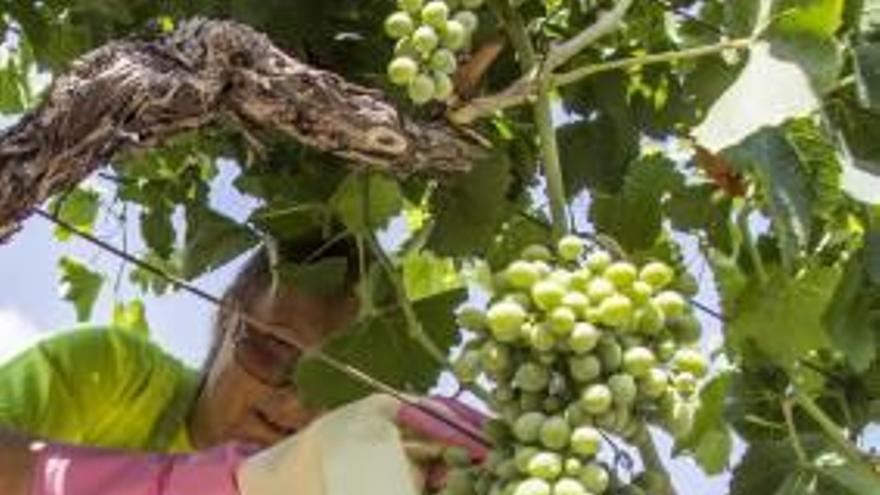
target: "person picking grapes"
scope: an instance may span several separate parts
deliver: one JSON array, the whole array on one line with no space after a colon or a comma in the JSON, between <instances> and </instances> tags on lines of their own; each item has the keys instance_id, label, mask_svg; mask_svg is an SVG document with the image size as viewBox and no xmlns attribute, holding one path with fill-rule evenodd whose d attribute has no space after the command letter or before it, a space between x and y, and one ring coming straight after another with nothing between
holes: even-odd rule
<instances>
[{"instance_id":1,"label":"person picking grapes","mask_svg":"<svg viewBox=\"0 0 880 495\"><path fill-rule=\"evenodd\" d=\"M348 269L342 289L332 295L316 295L276 280L266 249L261 249L247 263L223 296L223 307L216 316L214 341L201 374L188 368L145 339L114 328L83 328L43 341L0 368L0 493L7 495L163 495L197 493L212 495L262 495L239 486L243 471L260 472L260 482L272 486L275 477L292 473L303 460L295 455L297 435L324 413L304 406L290 380L291 372L301 354L296 342L313 348L352 325L359 307L354 289L359 270L355 248L347 242L337 242L322 250L318 258L339 257L346 260ZM453 430L387 396L378 396L367 404L393 424L421 438L465 446L479 454L480 446ZM463 421L476 421L461 405L436 401L432 404ZM305 242L293 247L286 259L302 261L316 251L316 242ZM270 326L256 328L242 316L243 312ZM287 487L294 494L298 486ZM252 456L258 450L274 447Z\"/></svg>"}]
</instances>

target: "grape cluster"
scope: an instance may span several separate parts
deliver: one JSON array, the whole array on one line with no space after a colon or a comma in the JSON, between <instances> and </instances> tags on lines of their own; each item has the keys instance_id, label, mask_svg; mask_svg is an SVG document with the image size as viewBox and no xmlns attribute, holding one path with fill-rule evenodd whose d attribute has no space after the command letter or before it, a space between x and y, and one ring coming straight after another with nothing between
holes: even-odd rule
<instances>
[{"instance_id":1,"label":"grape cluster","mask_svg":"<svg viewBox=\"0 0 880 495\"><path fill-rule=\"evenodd\" d=\"M454 364L454 372L463 383L490 383L493 409L500 414L489 432L496 445L485 467L470 471L458 469L450 480L463 486L457 478L469 477L472 484L480 489L469 493L507 495L597 495L607 491L612 478L607 466L597 459L606 432L628 439L638 433L647 419L665 426L678 437L687 433L692 426L696 384L707 372L707 361L697 349L701 327L685 297L670 287L676 277L673 269L661 262L649 262L640 267L627 261L616 261L603 249L587 253L583 239L569 235L559 242L554 252L541 244L526 248L519 258L495 276L494 293L486 311L468 306L458 312L459 324L473 334Z\"/></svg>"},{"instance_id":2,"label":"grape cluster","mask_svg":"<svg viewBox=\"0 0 880 495\"><path fill-rule=\"evenodd\" d=\"M385 32L397 42L394 57L388 67L388 76L394 84L407 87L408 95L413 102L421 105L432 100L445 101L452 96L454 89L451 76L457 69L457 53L469 46L472 35L478 24L478 16L472 11L482 7L483 0L397 0L399 10L391 14L385 21Z\"/></svg>"}]
</instances>

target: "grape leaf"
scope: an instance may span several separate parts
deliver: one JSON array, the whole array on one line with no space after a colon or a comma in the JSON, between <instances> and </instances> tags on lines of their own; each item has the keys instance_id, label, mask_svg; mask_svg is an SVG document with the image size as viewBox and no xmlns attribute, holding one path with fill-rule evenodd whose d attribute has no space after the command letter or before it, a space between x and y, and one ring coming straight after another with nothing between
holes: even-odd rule
<instances>
[{"instance_id":1,"label":"grape leaf","mask_svg":"<svg viewBox=\"0 0 880 495\"><path fill-rule=\"evenodd\" d=\"M145 307L142 300L136 299L128 303L120 302L115 303L112 318L112 328L128 332L144 338L149 338L150 330L146 317Z\"/></svg>"},{"instance_id":2,"label":"grape leaf","mask_svg":"<svg viewBox=\"0 0 880 495\"><path fill-rule=\"evenodd\" d=\"M841 180L842 166L839 159L837 150L832 138L812 119L796 119L785 124L783 131L786 139L797 155L810 191L812 213L814 217L827 221L831 220L835 212L839 209L844 198L841 188Z\"/></svg>"},{"instance_id":3,"label":"grape leaf","mask_svg":"<svg viewBox=\"0 0 880 495\"><path fill-rule=\"evenodd\" d=\"M727 149L722 153L726 159L740 170L754 173L766 197L773 225L783 257L791 261L797 258L809 240L813 226L812 211L812 194L809 188L797 154L778 129L765 128L749 137L739 145Z\"/></svg>"},{"instance_id":4,"label":"grape leaf","mask_svg":"<svg viewBox=\"0 0 880 495\"><path fill-rule=\"evenodd\" d=\"M100 207L100 195L98 191L88 188L78 187L56 196L49 205L49 209L54 212L62 220L80 231L91 232ZM70 240L72 233L63 227L57 226L54 233L56 239L63 242Z\"/></svg>"},{"instance_id":5,"label":"grape leaf","mask_svg":"<svg viewBox=\"0 0 880 495\"><path fill-rule=\"evenodd\" d=\"M398 389L413 393L425 393L433 386L442 368L409 334L401 309L392 312L369 317L346 333L328 342L323 349L327 354L364 372ZM334 407L357 399L376 391L329 367L315 358L307 358L300 361L295 372L295 378L300 396L309 406ZM426 333L439 348L446 351L455 344L458 337L453 310L464 300L465 291L457 290L439 294L413 303L413 307Z\"/></svg>"},{"instance_id":6,"label":"grape leaf","mask_svg":"<svg viewBox=\"0 0 880 495\"><path fill-rule=\"evenodd\" d=\"M545 244L552 236L550 221L545 218L541 217L539 213L518 213L513 215L499 229L486 257L489 266L496 271L505 267L513 261L519 258L523 249L532 244Z\"/></svg>"},{"instance_id":7,"label":"grape leaf","mask_svg":"<svg viewBox=\"0 0 880 495\"><path fill-rule=\"evenodd\" d=\"M700 404L695 416L693 429L687 437L677 442L676 451L686 450L692 452L695 459L707 474L712 475L721 473L727 468L732 448L732 436L724 420L723 413L728 390L733 374L728 371L715 376L700 390Z\"/></svg>"},{"instance_id":8,"label":"grape leaf","mask_svg":"<svg viewBox=\"0 0 880 495\"><path fill-rule=\"evenodd\" d=\"M660 155L650 155L632 165L626 178L624 186L618 194L612 195L596 193L590 208L590 218L599 232L613 237L626 251L636 251L652 247L661 233L663 217L662 203L667 195L683 185L683 177L675 168L674 163Z\"/></svg>"},{"instance_id":9,"label":"grape leaf","mask_svg":"<svg viewBox=\"0 0 880 495\"><path fill-rule=\"evenodd\" d=\"M78 321L87 321L90 317L104 280L103 276L90 270L85 264L71 257L65 256L59 259L59 268L61 272L59 290L61 297L74 305Z\"/></svg>"},{"instance_id":10,"label":"grape leaf","mask_svg":"<svg viewBox=\"0 0 880 495\"><path fill-rule=\"evenodd\" d=\"M218 268L251 248L257 244L258 238L250 229L219 213L208 208L200 206L196 206L187 209L187 215L186 238L182 261L182 275L189 280Z\"/></svg>"},{"instance_id":11,"label":"grape leaf","mask_svg":"<svg viewBox=\"0 0 880 495\"><path fill-rule=\"evenodd\" d=\"M454 183L447 189L439 191L433 205L434 227L428 240L426 247L439 256L462 256L483 252L490 243L509 210L509 203L506 199L506 192L511 183L510 168L506 155L497 152L492 158L475 163L471 171L456 178Z\"/></svg>"},{"instance_id":12,"label":"grape leaf","mask_svg":"<svg viewBox=\"0 0 880 495\"><path fill-rule=\"evenodd\" d=\"M348 261L341 257L326 257L309 264L283 262L276 268L278 276L284 283L289 284L306 293L322 296L338 294L342 291L345 285L348 266Z\"/></svg>"},{"instance_id":13,"label":"grape leaf","mask_svg":"<svg viewBox=\"0 0 880 495\"><path fill-rule=\"evenodd\" d=\"M789 278L779 266L773 266L768 269L768 281L764 286L755 280L751 280L747 289L743 291L737 302L737 311L726 326L727 343L749 360L766 358L785 368L791 369L795 362L811 351L830 347L831 343L822 323L822 317L841 276L841 270L833 267L816 267L807 270L796 278ZM763 356L756 356L750 350L753 345Z\"/></svg>"},{"instance_id":14,"label":"grape leaf","mask_svg":"<svg viewBox=\"0 0 880 495\"><path fill-rule=\"evenodd\" d=\"M828 453L819 457L814 463L819 474L834 482L834 493L838 493L838 490L845 489L848 495L876 495L880 481L878 474L860 465L848 461L837 454Z\"/></svg>"},{"instance_id":15,"label":"grape leaf","mask_svg":"<svg viewBox=\"0 0 880 495\"><path fill-rule=\"evenodd\" d=\"M368 229L380 229L385 227L393 216L399 213L403 205L403 199L397 182L387 177L377 174L371 174L365 179L361 173L352 173L344 180L330 200L331 206L342 222L348 229L354 232L364 232ZM369 224L365 221L363 200L364 186L363 180L369 180L368 189L369 204L367 205L369 214Z\"/></svg>"},{"instance_id":16,"label":"grape leaf","mask_svg":"<svg viewBox=\"0 0 880 495\"><path fill-rule=\"evenodd\" d=\"M441 293L463 287L463 282L456 268L454 260L450 258L439 258L431 253L423 251L413 251L406 255L402 261L403 281L408 300L415 301Z\"/></svg>"},{"instance_id":17,"label":"grape leaf","mask_svg":"<svg viewBox=\"0 0 880 495\"><path fill-rule=\"evenodd\" d=\"M880 325L880 287L873 285L868 277L865 264L865 250L858 256L853 256L844 269L840 283L836 289L823 317L823 322L834 345L841 351L852 368L857 372L862 372L868 369L874 361L877 353L876 340L878 325Z\"/></svg>"},{"instance_id":18,"label":"grape leaf","mask_svg":"<svg viewBox=\"0 0 880 495\"><path fill-rule=\"evenodd\" d=\"M733 471L733 476L730 487L730 495L774 494L779 495L804 495L816 476L800 464L788 438L782 440L757 440L749 443L749 447L738 466ZM815 453L824 445L823 440L814 434L800 435L801 443L808 455Z\"/></svg>"},{"instance_id":19,"label":"grape leaf","mask_svg":"<svg viewBox=\"0 0 880 495\"><path fill-rule=\"evenodd\" d=\"M142 210L140 220L141 235L149 248L159 255L162 259L167 259L173 251L176 238L176 232L172 220L173 209L169 207L163 202L159 202L158 204L146 207Z\"/></svg>"}]
</instances>

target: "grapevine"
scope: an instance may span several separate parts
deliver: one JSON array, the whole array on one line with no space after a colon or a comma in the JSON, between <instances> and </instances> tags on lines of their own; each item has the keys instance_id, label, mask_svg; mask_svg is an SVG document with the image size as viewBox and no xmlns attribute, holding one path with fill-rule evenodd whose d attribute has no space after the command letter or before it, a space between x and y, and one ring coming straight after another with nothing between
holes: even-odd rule
<instances>
[{"instance_id":1,"label":"grapevine","mask_svg":"<svg viewBox=\"0 0 880 495\"><path fill-rule=\"evenodd\" d=\"M692 427L696 405L695 392L699 381L707 375L707 361L696 346L700 335L699 324L684 296L669 288L676 276L671 266L655 261L638 266L628 261L614 259L604 249L586 250L585 240L571 235L563 237L553 250L540 244L526 248L519 258L495 275L491 298L485 311L469 305L458 311L459 324L468 333L468 340L453 367L462 383L487 385L491 390L491 406L497 415L486 431L497 442L485 466L457 468L443 494L460 495L465 493L524 495L568 494L577 495L605 493L618 477L604 452L606 434L632 440L648 422L660 425L676 437L686 437ZM471 479L468 490L459 491L463 479Z\"/></svg>"}]
</instances>

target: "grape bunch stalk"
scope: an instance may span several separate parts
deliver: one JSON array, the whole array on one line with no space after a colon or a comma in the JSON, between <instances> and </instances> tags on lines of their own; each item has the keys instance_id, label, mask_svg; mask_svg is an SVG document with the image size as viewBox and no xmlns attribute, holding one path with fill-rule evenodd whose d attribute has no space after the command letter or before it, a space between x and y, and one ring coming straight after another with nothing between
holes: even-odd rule
<instances>
[{"instance_id":1,"label":"grape bunch stalk","mask_svg":"<svg viewBox=\"0 0 880 495\"><path fill-rule=\"evenodd\" d=\"M388 16L385 22L385 32L392 38L397 40L393 58L388 67L388 76L392 83L406 87L409 98L416 104L421 105L433 100L446 101L454 94L452 77L458 67L458 54L469 49L473 33L478 28L479 18L474 11L482 6L484 0L397 0L399 10Z\"/></svg>"},{"instance_id":2,"label":"grape bunch stalk","mask_svg":"<svg viewBox=\"0 0 880 495\"><path fill-rule=\"evenodd\" d=\"M616 259L600 248L587 253L585 240L575 236L565 236L553 250L539 244L526 248L518 259L497 274L487 309L467 305L458 312L459 325L467 331L468 341L454 362L454 370L460 382L488 388L496 418L490 422L486 432L495 445L485 464L475 467L455 462L444 491L445 495L600 495L623 483L601 453L612 436L625 441L640 433L648 421L665 428L676 437L687 436L693 425L698 381L707 374L708 362L697 348L702 328L686 298L670 288L677 277L673 268L655 260L640 266Z\"/></svg>"}]
</instances>

